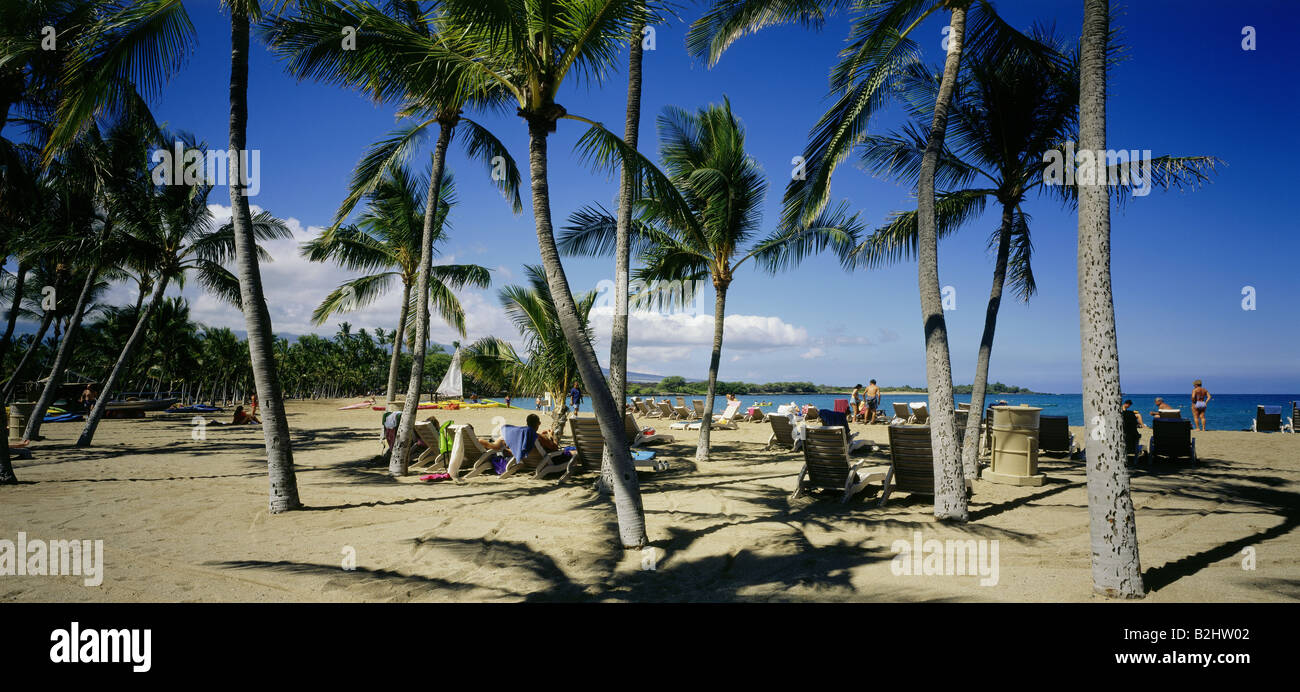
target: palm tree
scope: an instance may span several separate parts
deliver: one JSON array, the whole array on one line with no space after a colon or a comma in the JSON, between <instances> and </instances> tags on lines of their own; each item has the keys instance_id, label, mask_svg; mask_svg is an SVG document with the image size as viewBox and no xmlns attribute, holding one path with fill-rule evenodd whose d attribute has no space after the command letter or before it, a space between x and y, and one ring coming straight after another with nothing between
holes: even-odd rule
<instances>
[{"instance_id":1,"label":"palm tree","mask_svg":"<svg viewBox=\"0 0 1300 692\"><path fill-rule=\"evenodd\" d=\"M611 331L609 382L612 398L621 405L627 398L628 300L630 280L630 231L632 223L632 208L637 187L635 166L624 165L621 171L615 247L615 292ZM644 17L638 22L634 22L629 41L628 76L628 92L623 140L631 151L637 150L639 137L642 86L643 38L647 25ZM606 493L613 491L613 451L607 446L603 452L600 478L596 485L599 492Z\"/></svg>"},{"instance_id":2,"label":"palm tree","mask_svg":"<svg viewBox=\"0 0 1300 692\"><path fill-rule=\"evenodd\" d=\"M68 145L97 115L120 108L126 96L139 87L146 93L153 93L179 69L194 38L194 28L181 0L143 0L131 4L102 3L92 24L70 50L74 56L60 83L63 87L58 109L58 122L45 149L48 159ZM263 16L258 0L222 0L230 13L231 41L229 176L236 267L254 375L262 412L263 430L267 453L271 514L301 507L294 475L291 442L272 350L274 340L258 267L253 218L246 195L247 185L243 171L250 170L246 157L248 56L250 25Z\"/></svg>"},{"instance_id":3,"label":"palm tree","mask_svg":"<svg viewBox=\"0 0 1300 692\"><path fill-rule=\"evenodd\" d=\"M483 337L462 350L462 365L466 373L488 384L521 392L550 394L557 403L552 412L552 427L557 430L567 410L565 393L578 367L573 351L568 346L543 268L533 265L525 265L526 286L505 286L499 292L500 302L524 339L524 354L518 353L510 343L497 337ZM597 295L592 292L577 297L576 303L583 330L591 339L592 331L589 324L589 314Z\"/></svg>"},{"instance_id":4,"label":"palm tree","mask_svg":"<svg viewBox=\"0 0 1300 692\"><path fill-rule=\"evenodd\" d=\"M1053 36L1040 32L1033 37L1044 44L1049 61L1028 53L1007 55L994 65L977 58L969 63L954 97L948 146L942 154L937 175L940 184L949 188L937 195L936 212L940 238L981 213L989 200L1000 207L1000 221L989 241L996 250L995 270L977 360L962 456L966 478L976 477L980 419L984 409L991 352L1002 295L1008 280L1019 299L1026 302L1036 291L1032 268L1031 219L1021 205L1035 191L1074 200L1077 188L1055 185L1047 161L1077 135L1078 63ZM866 137L860 154L863 167L879 175L891 175L914 183L925 146L924 136L915 124L900 131ZM848 257L848 266L869 266L914 256L917 243L916 212L893 213L890 223L866 238ZM1214 157L1158 157L1151 159L1151 185L1182 188L1203 181L1218 161ZM917 62L904 76L900 91L918 122L930 120L938 78ZM1126 200L1128 190L1116 187L1116 201Z\"/></svg>"},{"instance_id":5,"label":"palm tree","mask_svg":"<svg viewBox=\"0 0 1300 692\"><path fill-rule=\"evenodd\" d=\"M848 42L831 74L831 96L836 101L814 127L804 157L808 176L791 181L786 194L786 221L809 221L828 203L831 174L866 133L867 121L886 104L906 66L914 61L919 49L908 35L930 15L947 9L949 16L946 58L918 174L918 279L926 346L927 391L930 400L932 445L935 456L935 518L965 522L968 517L964 476L957 444L951 368L938 274L934 177L947 128L948 112L966 42L967 9L972 8L971 53L1000 53L1016 50L1037 51L1034 42L1005 24L996 14L988 0L862 0L852 5L856 14ZM688 50L715 63L726 48L740 36L774 24L798 21L818 27L830 13L850 4L835 0L721 0L692 26L687 39Z\"/></svg>"},{"instance_id":6,"label":"palm tree","mask_svg":"<svg viewBox=\"0 0 1300 692\"><path fill-rule=\"evenodd\" d=\"M677 207L645 193L637 203L640 213L634 235L643 266L637 276L650 282L694 281L709 276L715 289L714 331L705 408L696 454L697 461L708 460L711 423L724 330L726 295L738 269L751 258L771 270L788 266L829 245L851 247L858 238L857 216L847 217L842 209L820 215L807 229L780 229L744 250L759 229L760 211L768 187L758 163L745 152L745 131L725 98L723 104L706 106L693 113L671 107L659 118L660 148L665 171L689 211L682 216ZM588 207L573 215L558 246L571 254L604 254L613 250L617 223L601 210Z\"/></svg>"},{"instance_id":7,"label":"palm tree","mask_svg":"<svg viewBox=\"0 0 1300 692\"><path fill-rule=\"evenodd\" d=\"M350 193L336 216L335 227L339 226L359 201L379 184L391 163L404 159L435 124L438 128L426 204L416 289L414 350L406 400L390 462L390 474L405 475L425 365L435 219L447 150L459 125L469 154L503 169L496 182L508 197L513 196L516 211L523 209L517 193L519 175L506 149L488 130L462 115L466 106L497 107L508 95L495 80L487 78L472 60L474 45L456 32L443 31L440 17L433 12L423 13L412 3L393 3L390 14L365 3L304 3L297 19L282 19L267 29L267 40L289 60L289 71L301 78L311 76L368 92L378 101L400 100L400 114L424 119L399 129L369 150L354 172ZM340 40L341 26L358 29L357 49L345 49Z\"/></svg>"},{"instance_id":8,"label":"palm tree","mask_svg":"<svg viewBox=\"0 0 1300 692\"><path fill-rule=\"evenodd\" d=\"M209 183L154 186L150 182L136 187L135 193L141 198L129 204L123 219L127 232L133 235L139 247L134 259L140 262L141 299L146 288L153 287L151 296L143 308L137 303L135 327L125 342L78 439L77 446L90 446L111 395L144 336L145 330L168 288L173 282L182 287L189 272L196 272L202 285L215 294L238 307L239 303L238 280L222 266L234 256L234 229L231 222L212 229L212 213L208 207ZM291 231L279 220L263 210L253 218L254 235L259 241L291 237ZM265 260L271 259L259 246L256 252ZM202 150L187 142L186 150Z\"/></svg>"},{"instance_id":9,"label":"palm tree","mask_svg":"<svg viewBox=\"0 0 1300 692\"><path fill-rule=\"evenodd\" d=\"M1104 168L1080 166L1078 184L1078 275L1084 419L1091 432L1086 437L1086 469L1094 591L1111 597L1138 598L1144 596L1134 511L1127 468L1122 424L1119 365L1110 264L1110 202ZM1108 0L1084 0L1080 69L1080 150L1100 153L1106 150L1106 73L1110 58L1110 9Z\"/></svg>"},{"instance_id":10,"label":"palm tree","mask_svg":"<svg viewBox=\"0 0 1300 692\"><path fill-rule=\"evenodd\" d=\"M313 323L322 324L332 315L365 307L391 288L394 279L401 281L403 295L388 374L387 402L395 401L402 336L407 333L409 308L421 269L424 205L421 191L428 187L423 179L414 177L406 167L394 163L388 168L385 179L369 194L369 208L355 225L327 231L303 246L302 254L313 261L334 261L351 270L374 272L346 282L327 296L313 314ZM490 282L489 270L479 265L442 265L429 267L430 299L441 317L465 336L465 313L454 292L467 286L486 287ZM440 254L436 246L446 241L447 216L455 200L455 186L449 171L445 171L438 189L441 197L435 219L433 255Z\"/></svg>"}]
</instances>

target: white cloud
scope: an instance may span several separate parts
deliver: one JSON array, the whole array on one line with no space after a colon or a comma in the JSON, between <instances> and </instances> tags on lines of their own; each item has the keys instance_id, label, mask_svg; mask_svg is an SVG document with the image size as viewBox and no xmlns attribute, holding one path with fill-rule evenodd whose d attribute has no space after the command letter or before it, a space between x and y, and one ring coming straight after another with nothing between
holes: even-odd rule
<instances>
[{"instance_id":1,"label":"white cloud","mask_svg":"<svg viewBox=\"0 0 1300 692\"><path fill-rule=\"evenodd\" d=\"M824 357L826 353L824 349L820 347L814 347L799 356L803 359L812 359Z\"/></svg>"}]
</instances>

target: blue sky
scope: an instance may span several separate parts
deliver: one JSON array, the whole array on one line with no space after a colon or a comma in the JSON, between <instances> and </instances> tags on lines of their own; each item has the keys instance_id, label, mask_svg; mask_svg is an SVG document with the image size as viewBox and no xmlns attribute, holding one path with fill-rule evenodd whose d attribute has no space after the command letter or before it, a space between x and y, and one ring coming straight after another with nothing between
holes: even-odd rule
<instances>
[{"instance_id":1,"label":"blue sky","mask_svg":"<svg viewBox=\"0 0 1300 692\"><path fill-rule=\"evenodd\" d=\"M1300 392L1295 286L1300 249L1285 153L1296 147L1297 95L1287 30L1300 15L1290 1L1143 0L1126 6L1120 20L1128 58L1110 74L1109 147L1151 150L1154 154L1213 155L1225 162L1208 186L1185 192L1159 190L1112 212L1113 268L1123 384L1125 391L1179 391L1200 377L1212 391L1270 393ZM848 274L828 254L773 277L748 268L739 274L729 295L721 378L751 381L806 380L831 384L924 384L924 360L915 262ZM641 150L656 152L655 119L668 104L690 109L728 97L747 129L749 150L770 175L765 229L778 219L781 191L811 126L825 109L827 72L848 31L843 18L818 33L796 27L767 30L738 42L712 70L685 55L682 22L657 28L655 50L646 52ZM256 41L250 74L248 146L261 150L261 192L252 202L290 221L300 241L330 222L353 166L367 146L395 126L393 109L342 89L291 79L271 53ZM1074 213L1047 199L1030 201L1038 292L1029 304L1003 301L990 379L1053 392L1078 392L1080 380ZM514 216L479 165L454 149L448 161L457 176L460 199L442 261L473 262L494 268L494 288L464 293L471 339L488 334L516 338L495 298L495 286L520 281L522 264L539 262L530 208ZM223 149L228 131L229 26L214 0L189 3L199 40L184 69L153 102L158 119ZM940 245L940 282L956 289L957 309L947 313L955 381L971 382L992 270L986 239L998 220L993 210ZM634 315L630 368L644 372L705 377L713 307L711 289L702 316ZM337 321L316 329L308 323L312 307L348 274L294 257L293 243L277 243L263 273L277 333L334 332ZM587 169L572 151L582 127L566 121L550 142L552 212L558 226L570 212L592 202L613 209L617 182ZM892 211L914 205L909 187L844 166L832 188L875 227ZM604 84L570 84L559 100L569 111L621 128L627 87L620 72ZM1001 15L1023 29L1035 22L1054 24L1059 35L1077 39L1083 12L1078 0L997 0ZM242 329L242 316L189 286L184 290L199 321ZM526 126L512 113L481 115L519 161L526 161ZM575 290L590 290L612 275L612 260L572 258L565 265ZM344 317L356 327L394 327L397 291L370 308ZM943 19L931 18L916 34L930 60L938 63ZM599 318L597 351L608 357L608 319ZM874 120L877 133L901 124L897 111ZM1244 26L1257 29L1257 50L1242 50ZM1255 288L1256 310L1241 309L1244 286ZM449 343L452 330L435 324L434 339ZM227 204L226 188L216 189L211 201ZM689 4L681 12L688 23L700 8Z\"/></svg>"}]
</instances>

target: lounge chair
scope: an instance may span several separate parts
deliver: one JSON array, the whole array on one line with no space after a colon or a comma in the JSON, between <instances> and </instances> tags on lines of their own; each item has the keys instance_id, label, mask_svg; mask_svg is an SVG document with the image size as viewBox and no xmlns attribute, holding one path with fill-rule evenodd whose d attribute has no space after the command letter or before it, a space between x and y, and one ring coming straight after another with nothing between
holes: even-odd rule
<instances>
[{"instance_id":1,"label":"lounge chair","mask_svg":"<svg viewBox=\"0 0 1300 692\"><path fill-rule=\"evenodd\" d=\"M883 506L891 494L896 490L916 494L934 496L934 482L933 459L929 426L919 425L889 425L889 434L891 463L879 504Z\"/></svg>"},{"instance_id":2,"label":"lounge chair","mask_svg":"<svg viewBox=\"0 0 1300 692\"><path fill-rule=\"evenodd\" d=\"M811 405L806 406L804 415L806 421L815 421L819 420L819 409Z\"/></svg>"},{"instance_id":3,"label":"lounge chair","mask_svg":"<svg viewBox=\"0 0 1300 692\"><path fill-rule=\"evenodd\" d=\"M760 408L756 406L751 406L745 418L750 422L766 422L767 417Z\"/></svg>"},{"instance_id":4,"label":"lounge chair","mask_svg":"<svg viewBox=\"0 0 1300 692\"><path fill-rule=\"evenodd\" d=\"M1282 421L1282 406L1272 406L1258 405L1255 419L1252 422L1251 430L1255 432L1280 432L1283 430Z\"/></svg>"},{"instance_id":5,"label":"lounge chair","mask_svg":"<svg viewBox=\"0 0 1300 692\"><path fill-rule=\"evenodd\" d=\"M646 401L639 401L637 404L637 409L640 414L647 418L659 418L662 414L657 407L651 409Z\"/></svg>"},{"instance_id":6,"label":"lounge chair","mask_svg":"<svg viewBox=\"0 0 1300 692\"><path fill-rule=\"evenodd\" d=\"M1040 416L1039 423L1039 449L1041 453L1055 455L1065 455L1073 458L1076 452L1073 436L1069 429L1068 416Z\"/></svg>"},{"instance_id":7,"label":"lounge chair","mask_svg":"<svg viewBox=\"0 0 1300 692\"><path fill-rule=\"evenodd\" d=\"M566 467L564 475L558 480L562 482L572 475L575 465L579 465L589 472L599 472L604 448L604 439L597 419L593 418L574 418L570 420L576 452ZM633 450L633 462L638 470L660 471L669 468L668 463L662 460L654 461L655 453L651 450Z\"/></svg>"},{"instance_id":8,"label":"lounge chair","mask_svg":"<svg viewBox=\"0 0 1300 692\"><path fill-rule=\"evenodd\" d=\"M851 432L846 414L821 408L819 415L823 427L837 427L842 429L850 452L855 452L863 448L874 450L875 446L872 441L864 439L856 439L857 433Z\"/></svg>"},{"instance_id":9,"label":"lounge chair","mask_svg":"<svg viewBox=\"0 0 1300 692\"><path fill-rule=\"evenodd\" d=\"M1144 449L1140 442L1140 435L1136 413L1132 411L1122 411L1122 423L1125 441L1126 457L1128 463L1132 464L1144 455Z\"/></svg>"},{"instance_id":10,"label":"lounge chair","mask_svg":"<svg viewBox=\"0 0 1300 692\"><path fill-rule=\"evenodd\" d=\"M452 424L452 420L439 425L437 419L432 416L424 421L417 422L413 427L415 433L420 441L425 445L426 449L409 468L417 468L429 466L432 472L445 472L446 466L446 458L450 454L453 444L453 438L448 429Z\"/></svg>"},{"instance_id":11,"label":"lounge chair","mask_svg":"<svg viewBox=\"0 0 1300 692\"><path fill-rule=\"evenodd\" d=\"M676 414L675 409L666 401L658 402L657 406L660 411L660 417L669 420L676 419Z\"/></svg>"},{"instance_id":12,"label":"lounge chair","mask_svg":"<svg viewBox=\"0 0 1300 692\"><path fill-rule=\"evenodd\" d=\"M855 495L863 490L873 481L887 482L888 470L882 464L867 468L865 460L855 463L849 457L850 452L846 428L839 426L826 426L808 429L803 447L805 463L797 479L796 488L790 499L796 499L810 489L821 488L842 491L841 503L845 503Z\"/></svg>"},{"instance_id":13,"label":"lounge chair","mask_svg":"<svg viewBox=\"0 0 1300 692\"><path fill-rule=\"evenodd\" d=\"M1161 418L1152 421L1152 432L1150 444L1150 454L1153 461L1163 457L1171 460L1185 457L1196 463L1195 439L1192 438L1192 420L1172 420Z\"/></svg>"},{"instance_id":14,"label":"lounge chair","mask_svg":"<svg viewBox=\"0 0 1300 692\"><path fill-rule=\"evenodd\" d=\"M625 427L628 440L630 445L634 447L676 441L673 436L665 434L657 434L649 435L644 433L642 427L638 425L633 415L630 412L625 415Z\"/></svg>"},{"instance_id":15,"label":"lounge chair","mask_svg":"<svg viewBox=\"0 0 1300 692\"><path fill-rule=\"evenodd\" d=\"M480 445L472 425L468 424L450 426L453 437L452 449L446 460L447 473L454 479L475 477L492 468L491 459L495 454L494 450L489 450ZM460 469L468 463L470 470L462 476L459 475Z\"/></svg>"},{"instance_id":16,"label":"lounge chair","mask_svg":"<svg viewBox=\"0 0 1300 692\"><path fill-rule=\"evenodd\" d=\"M914 402L911 404L912 414L910 422L916 425L928 425L929 416L927 402Z\"/></svg>"},{"instance_id":17,"label":"lounge chair","mask_svg":"<svg viewBox=\"0 0 1300 692\"><path fill-rule=\"evenodd\" d=\"M738 429L735 418L739 411L740 405L740 401L730 403L724 413L713 417L713 421L711 425L711 429ZM686 429L699 430L701 426L701 421L696 421L688 424Z\"/></svg>"},{"instance_id":18,"label":"lounge chair","mask_svg":"<svg viewBox=\"0 0 1300 692\"><path fill-rule=\"evenodd\" d=\"M767 417L773 432L764 450L770 450L779 445L780 447L796 453L801 448L803 441L795 438L795 427L787 416L774 414Z\"/></svg>"},{"instance_id":19,"label":"lounge chair","mask_svg":"<svg viewBox=\"0 0 1300 692\"><path fill-rule=\"evenodd\" d=\"M546 474L556 472L566 472L570 460L566 459L562 450L548 452L541 444L540 435L526 426L507 426L502 427L502 434L511 457L507 463L505 470L500 474L500 478L506 478L520 471L533 471L535 479L542 479Z\"/></svg>"},{"instance_id":20,"label":"lounge chair","mask_svg":"<svg viewBox=\"0 0 1300 692\"><path fill-rule=\"evenodd\" d=\"M900 402L893 402L892 406L894 410L894 419L891 423L901 423L903 424L910 423L912 416L911 410L906 403Z\"/></svg>"},{"instance_id":21,"label":"lounge chair","mask_svg":"<svg viewBox=\"0 0 1300 692\"><path fill-rule=\"evenodd\" d=\"M1288 421L1286 428L1289 432L1294 433L1300 432L1297 426L1300 426L1300 403L1296 402L1291 402L1291 416Z\"/></svg>"},{"instance_id":22,"label":"lounge chair","mask_svg":"<svg viewBox=\"0 0 1300 692\"><path fill-rule=\"evenodd\" d=\"M704 401L702 400L696 399L692 401L692 410L694 417L702 420L705 414Z\"/></svg>"},{"instance_id":23,"label":"lounge chair","mask_svg":"<svg viewBox=\"0 0 1300 692\"><path fill-rule=\"evenodd\" d=\"M684 396L676 396L676 407L682 408L686 408L686 404Z\"/></svg>"},{"instance_id":24,"label":"lounge chair","mask_svg":"<svg viewBox=\"0 0 1300 692\"><path fill-rule=\"evenodd\" d=\"M1181 419L1181 409L1161 409L1156 411L1152 411L1151 414L1153 420L1158 419Z\"/></svg>"}]
</instances>

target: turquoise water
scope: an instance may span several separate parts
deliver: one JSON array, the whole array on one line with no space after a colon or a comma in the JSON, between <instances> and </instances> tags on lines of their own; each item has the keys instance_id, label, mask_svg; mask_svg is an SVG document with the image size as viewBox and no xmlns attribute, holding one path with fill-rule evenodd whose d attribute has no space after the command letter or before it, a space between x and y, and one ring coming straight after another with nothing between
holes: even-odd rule
<instances>
[{"instance_id":1,"label":"turquoise water","mask_svg":"<svg viewBox=\"0 0 1300 692\"><path fill-rule=\"evenodd\" d=\"M1300 394L1213 394L1207 410L1207 428L1211 430L1248 430L1255 417L1257 404L1282 406L1283 424L1291 415L1291 402L1300 400ZM1010 405L1024 404L1043 408L1042 415L1066 415L1073 426L1083 426L1082 396L1078 394L1002 394L986 397L986 405L992 405L1003 399ZM742 410L755 403L771 401L772 405L759 407L766 411L774 410L777 406L793 402L800 405L813 404L819 408L834 409L834 399L848 399L848 395L797 395L785 394L759 399L752 396L741 397ZM1133 399L1134 407L1149 425L1149 412L1155 409L1154 400L1157 396L1164 398L1169 405L1181 409L1184 418L1191 419L1190 392L1155 394L1124 394L1124 399ZM927 401L926 394L883 395L881 409L892 413L892 402L909 403ZM725 397L719 396L715 402L714 412L720 413L726 406ZM956 402L970 402L970 395L956 395Z\"/></svg>"}]
</instances>

